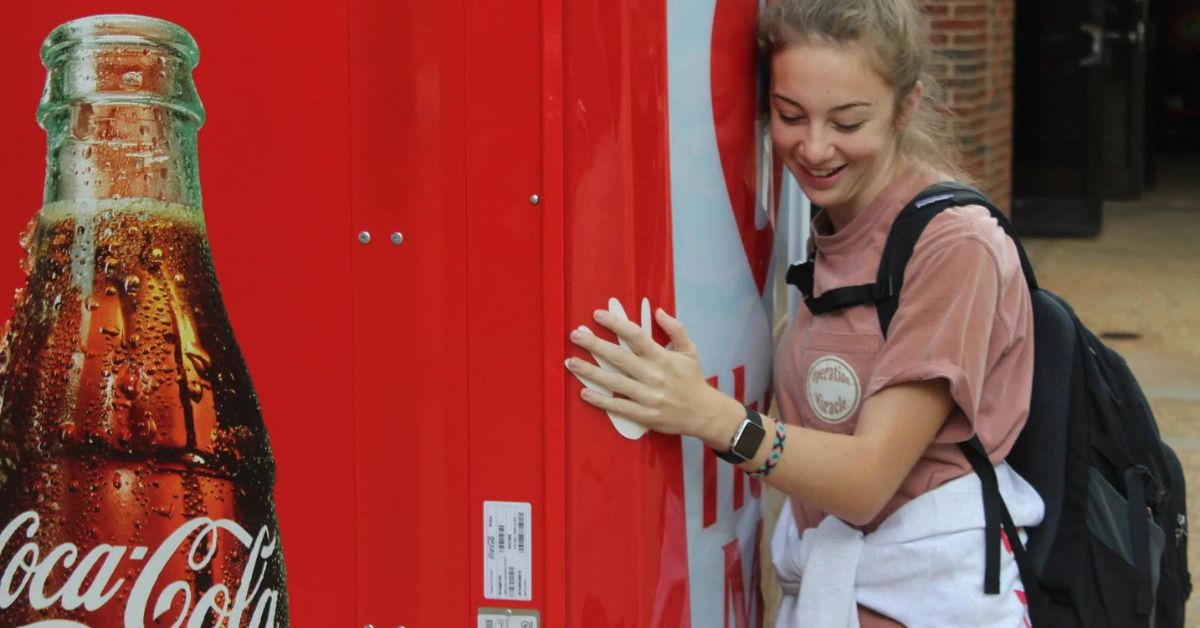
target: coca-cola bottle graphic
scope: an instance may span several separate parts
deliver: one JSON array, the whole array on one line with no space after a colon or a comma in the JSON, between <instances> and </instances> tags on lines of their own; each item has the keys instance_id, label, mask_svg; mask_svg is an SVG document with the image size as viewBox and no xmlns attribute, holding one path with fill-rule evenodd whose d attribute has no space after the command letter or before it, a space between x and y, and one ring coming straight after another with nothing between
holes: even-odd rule
<instances>
[{"instance_id":1,"label":"coca-cola bottle graphic","mask_svg":"<svg viewBox=\"0 0 1200 628\"><path fill-rule=\"evenodd\" d=\"M222 303L205 234L195 141L205 115L191 78L199 53L192 36L174 24L151 18L119 15L77 19L52 31L41 51L49 76L37 116L49 139L44 204L24 235L26 286L20 291L0 351L0 626L15 626L58 618L87 626L287 626L288 612L285 571L273 499L274 461L257 399Z\"/></svg>"}]
</instances>

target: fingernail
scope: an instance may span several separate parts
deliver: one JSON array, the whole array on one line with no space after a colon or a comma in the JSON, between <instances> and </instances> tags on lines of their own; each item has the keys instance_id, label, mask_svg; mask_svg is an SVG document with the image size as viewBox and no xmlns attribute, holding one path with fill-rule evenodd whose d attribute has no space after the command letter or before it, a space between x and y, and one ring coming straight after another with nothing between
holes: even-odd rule
<instances>
[{"instance_id":1,"label":"fingernail","mask_svg":"<svg viewBox=\"0 0 1200 628\"><path fill-rule=\"evenodd\" d=\"M605 322L609 319L610 313L604 310L594 310L594 316L595 320L601 322Z\"/></svg>"},{"instance_id":2,"label":"fingernail","mask_svg":"<svg viewBox=\"0 0 1200 628\"><path fill-rule=\"evenodd\" d=\"M576 331L582 334L591 335L592 331L585 325L580 325Z\"/></svg>"},{"instance_id":3,"label":"fingernail","mask_svg":"<svg viewBox=\"0 0 1200 628\"><path fill-rule=\"evenodd\" d=\"M570 370L574 370L575 364L574 360L571 358L567 358L564 362L565 367Z\"/></svg>"},{"instance_id":4,"label":"fingernail","mask_svg":"<svg viewBox=\"0 0 1200 628\"><path fill-rule=\"evenodd\" d=\"M587 401L592 401L598 399L595 393L589 389L584 388L581 392L581 398Z\"/></svg>"}]
</instances>

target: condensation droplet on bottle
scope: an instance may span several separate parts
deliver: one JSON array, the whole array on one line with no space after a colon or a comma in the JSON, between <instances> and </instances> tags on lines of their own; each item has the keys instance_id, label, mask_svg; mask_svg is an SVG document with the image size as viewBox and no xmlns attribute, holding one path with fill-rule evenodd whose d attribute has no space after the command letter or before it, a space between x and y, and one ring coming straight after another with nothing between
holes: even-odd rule
<instances>
[{"instance_id":1,"label":"condensation droplet on bottle","mask_svg":"<svg viewBox=\"0 0 1200 628\"><path fill-rule=\"evenodd\" d=\"M177 273L172 277L173 281L177 284L182 284L185 280L185 275Z\"/></svg>"},{"instance_id":2,"label":"condensation droplet on bottle","mask_svg":"<svg viewBox=\"0 0 1200 628\"><path fill-rule=\"evenodd\" d=\"M141 72L137 71L130 71L123 74L121 78L122 87L129 89L136 89L140 88L143 82L143 76Z\"/></svg>"},{"instance_id":3,"label":"condensation droplet on bottle","mask_svg":"<svg viewBox=\"0 0 1200 628\"><path fill-rule=\"evenodd\" d=\"M124 291L130 294L136 294L140 288L140 279L134 275L125 276L124 283Z\"/></svg>"},{"instance_id":4,"label":"condensation droplet on bottle","mask_svg":"<svg viewBox=\"0 0 1200 628\"><path fill-rule=\"evenodd\" d=\"M162 258L163 254L162 250L159 248L154 248L151 252L151 257L155 260L159 260Z\"/></svg>"},{"instance_id":5,"label":"condensation droplet on bottle","mask_svg":"<svg viewBox=\"0 0 1200 628\"><path fill-rule=\"evenodd\" d=\"M59 431L59 435L60 441L64 444L68 444L75 441L76 433L76 428L75 423L71 422L61 424Z\"/></svg>"}]
</instances>

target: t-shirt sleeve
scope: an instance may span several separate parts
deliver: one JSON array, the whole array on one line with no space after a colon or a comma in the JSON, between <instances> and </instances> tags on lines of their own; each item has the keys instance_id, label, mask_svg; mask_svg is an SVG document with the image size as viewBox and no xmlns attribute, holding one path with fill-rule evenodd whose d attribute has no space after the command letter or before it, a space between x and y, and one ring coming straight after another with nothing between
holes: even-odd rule
<instances>
[{"instance_id":1,"label":"t-shirt sleeve","mask_svg":"<svg viewBox=\"0 0 1200 628\"><path fill-rule=\"evenodd\" d=\"M865 392L866 398L888 386L908 382L946 379L951 395L961 411L953 413L936 440L942 442L957 442L970 437L979 410L984 381L995 355L994 348L1007 345L1011 332L998 313L1002 276L988 231L960 221L950 227L939 216L926 230L907 267L899 305Z\"/></svg>"}]
</instances>

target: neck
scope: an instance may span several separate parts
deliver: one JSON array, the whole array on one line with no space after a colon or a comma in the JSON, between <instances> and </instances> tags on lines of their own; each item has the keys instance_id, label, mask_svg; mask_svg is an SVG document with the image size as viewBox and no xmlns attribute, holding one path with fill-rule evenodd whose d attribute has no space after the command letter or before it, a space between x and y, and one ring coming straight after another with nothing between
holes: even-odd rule
<instances>
[{"instance_id":1,"label":"neck","mask_svg":"<svg viewBox=\"0 0 1200 628\"><path fill-rule=\"evenodd\" d=\"M835 232L839 231L847 226L860 215L864 213L878 196L907 164L907 160L899 156L893 149L883 160L877 172L868 178L861 190L851 196L847 202L833 206L823 207Z\"/></svg>"},{"instance_id":2,"label":"neck","mask_svg":"<svg viewBox=\"0 0 1200 628\"><path fill-rule=\"evenodd\" d=\"M197 208L202 206L196 155L197 122L166 107L134 103L93 104L84 102L70 105L59 114L42 119L48 133L48 153L44 202L142 198L177 203Z\"/></svg>"}]
</instances>

